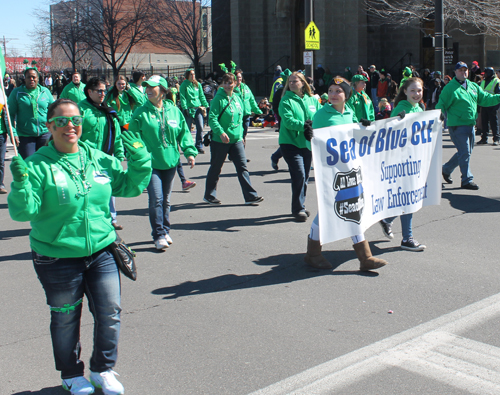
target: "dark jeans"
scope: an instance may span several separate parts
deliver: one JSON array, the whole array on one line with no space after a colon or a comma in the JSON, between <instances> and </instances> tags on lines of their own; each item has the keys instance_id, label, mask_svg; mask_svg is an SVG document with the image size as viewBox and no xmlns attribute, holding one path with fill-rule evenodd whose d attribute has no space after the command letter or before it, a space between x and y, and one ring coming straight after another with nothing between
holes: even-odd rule
<instances>
[{"instance_id":1,"label":"dark jeans","mask_svg":"<svg viewBox=\"0 0 500 395\"><path fill-rule=\"evenodd\" d=\"M249 115L247 115L243 117L243 139L245 140L247 135L250 122L251 118L251 116Z\"/></svg>"},{"instance_id":2,"label":"dark jeans","mask_svg":"<svg viewBox=\"0 0 500 395\"><path fill-rule=\"evenodd\" d=\"M153 240L156 240L169 233L170 229L169 212L170 214L170 198L177 167L170 168L172 169L163 170L153 169L152 172L151 180L147 188L149 199L149 216Z\"/></svg>"},{"instance_id":3,"label":"dark jeans","mask_svg":"<svg viewBox=\"0 0 500 395\"><path fill-rule=\"evenodd\" d=\"M272 162L277 163L278 163L279 159L280 159L284 156L283 155L281 151L281 147L277 147L279 148L271 155L271 158Z\"/></svg>"},{"instance_id":4,"label":"dark jeans","mask_svg":"<svg viewBox=\"0 0 500 395\"><path fill-rule=\"evenodd\" d=\"M82 296L87 295L89 308L94 317L94 347L90 362L90 370L97 372L102 372L115 367L120 326L120 277L116 263L112 255L106 248L88 257L78 258L54 258L40 255L33 251L32 255L35 270L46 294L47 303L51 308L51 322L50 326L56 369L60 371L62 379L82 376L84 372L84 363L80 359L81 346L80 341L80 325L82 310Z\"/></svg>"},{"instance_id":5,"label":"dark jeans","mask_svg":"<svg viewBox=\"0 0 500 395\"><path fill-rule=\"evenodd\" d=\"M449 135L457 150L457 152L443 165L442 170L446 175L451 175L455 168L458 166L461 172L461 185L466 185L473 181L473 176L470 169L470 159L474 145L475 136L474 131L474 126L466 125L464 126L457 126L449 127Z\"/></svg>"},{"instance_id":6,"label":"dark jeans","mask_svg":"<svg viewBox=\"0 0 500 395\"><path fill-rule=\"evenodd\" d=\"M183 169L182 161L180 159L179 162L176 169L177 169L177 173L180 179L183 184L186 182L186 178Z\"/></svg>"},{"instance_id":7,"label":"dark jeans","mask_svg":"<svg viewBox=\"0 0 500 395\"><path fill-rule=\"evenodd\" d=\"M5 187L4 185L5 163L5 159L7 144L7 133L2 133L4 134L0 134L0 188Z\"/></svg>"},{"instance_id":8,"label":"dark jeans","mask_svg":"<svg viewBox=\"0 0 500 395\"><path fill-rule=\"evenodd\" d=\"M312 159L312 151L306 148L299 148L290 144L281 144L280 146L283 157L287 163L291 177L292 197L292 201L291 206L292 214L296 214L305 210L305 200Z\"/></svg>"},{"instance_id":9,"label":"dark jeans","mask_svg":"<svg viewBox=\"0 0 500 395\"><path fill-rule=\"evenodd\" d=\"M238 178L245 201L250 201L258 197L257 193L251 184L248 170L246 157L242 140L231 144L220 143L212 141L210 146L211 158L210 167L207 174L205 192L204 197L208 199L211 197L216 198L216 189L222 167L227 156L229 154L236 170Z\"/></svg>"},{"instance_id":10,"label":"dark jeans","mask_svg":"<svg viewBox=\"0 0 500 395\"><path fill-rule=\"evenodd\" d=\"M499 141L500 139L498 123L498 117L497 113L498 109L498 105L493 107L482 107L481 110L482 135L481 138L483 140L487 140L489 132L489 126L491 126L492 135L493 137L493 141Z\"/></svg>"},{"instance_id":11,"label":"dark jeans","mask_svg":"<svg viewBox=\"0 0 500 395\"><path fill-rule=\"evenodd\" d=\"M186 113L186 121L188 129L191 131L191 127L193 122L195 123L196 130L196 134L195 145L198 150L203 149L203 145L202 138L204 121L202 113L200 109L197 109L195 114L193 118L190 116L187 110L186 109L185 115Z\"/></svg>"},{"instance_id":12,"label":"dark jeans","mask_svg":"<svg viewBox=\"0 0 500 395\"><path fill-rule=\"evenodd\" d=\"M51 134L47 132L37 137L27 137L19 136L20 143L18 149L20 156L24 159L34 154L37 150L46 145L51 135Z\"/></svg>"}]
</instances>

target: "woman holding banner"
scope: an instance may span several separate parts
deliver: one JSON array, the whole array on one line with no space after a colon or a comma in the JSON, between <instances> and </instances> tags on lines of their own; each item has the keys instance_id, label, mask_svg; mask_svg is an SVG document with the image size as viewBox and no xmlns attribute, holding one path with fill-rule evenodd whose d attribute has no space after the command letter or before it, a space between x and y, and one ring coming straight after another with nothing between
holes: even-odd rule
<instances>
[{"instance_id":1,"label":"woman holding banner","mask_svg":"<svg viewBox=\"0 0 500 395\"><path fill-rule=\"evenodd\" d=\"M391 117L398 116L402 119L406 113L417 113L423 111L420 105L423 95L423 81L419 78L407 78L404 82L395 101L395 107L391 114ZM403 238L401 244L401 249L412 251L422 251L426 249L425 245L421 244L413 238L412 229L412 219L413 213L400 215ZM386 237L390 239L394 238L392 231L392 225L396 217L392 217L380 221L383 232Z\"/></svg>"},{"instance_id":2,"label":"woman holding banner","mask_svg":"<svg viewBox=\"0 0 500 395\"><path fill-rule=\"evenodd\" d=\"M358 121L354 112L346 103L351 96L352 92L351 88L347 80L337 75L331 82L328 88L328 101L314 116L312 125L313 129L353 123ZM319 219L317 214L313 221L308 238L307 252L304 259L307 264L315 268L322 269L332 269L332 264L321 254L321 245L319 237ZM374 270L384 266L388 263L384 260L373 257L368 243L365 239L364 234L352 236L353 247L360 262L360 270L365 271ZM310 141L313 136L312 131L305 134L305 138ZM366 120L362 119L361 122L366 125Z\"/></svg>"}]
</instances>

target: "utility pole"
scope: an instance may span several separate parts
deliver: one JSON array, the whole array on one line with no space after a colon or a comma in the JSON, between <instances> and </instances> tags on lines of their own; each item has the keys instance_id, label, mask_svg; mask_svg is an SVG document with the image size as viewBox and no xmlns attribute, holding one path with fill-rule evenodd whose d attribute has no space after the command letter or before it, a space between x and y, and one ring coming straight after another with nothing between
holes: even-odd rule
<instances>
[{"instance_id":1,"label":"utility pole","mask_svg":"<svg viewBox=\"0 0 500 395\"><path fill-rule=\"evenodd\" d=\"M16 38L6 38L4 35L3 38L3 52L4 56L7 56L6 45L6 44L12 40L19 40Z\"/></svg>"},{"instance_id":2,"label":"utility pole","mask_svg":"<svg viewBox=\"0 0 500 395\"><path fill-rule=\"evenodd\" d=\"M313 0L305 0L305 22L304 26L306 27L314 19L313 4ZM314 79L314 50L311 65L306 65L305 68L306 75L309 76Z\"/></svg>"},{"instance_id":3,"label":"utility pole","mask_svg":"<svg viewBox=\"0 0 500 395\"><path fill-rule=\"evenodd\" d=\"M444 51L444 19L443 4L443 0L435 0L435 70L441 71L442 75L445 76Z\"/></svg>"}]
</instances>

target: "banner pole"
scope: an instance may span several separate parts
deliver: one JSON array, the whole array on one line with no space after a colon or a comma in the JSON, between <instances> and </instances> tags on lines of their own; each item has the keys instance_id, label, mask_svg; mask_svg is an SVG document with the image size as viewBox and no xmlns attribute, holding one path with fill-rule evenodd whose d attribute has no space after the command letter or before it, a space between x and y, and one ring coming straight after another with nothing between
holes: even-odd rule
<instances>
[{"instance_id":1,"label":"banner pole","mask_svg":"<svg viewBox=\"0 0 500 395\"><path fill-rule=\"evenodd\" d=\"M6 94L4 85L2 80L0 84L2 88L2 92L4 96L6 102L5 105L5 113L7 117L7 122L9 130L9 135L14 148L14 152L15 156L18 156L17 146L16 145L16 141L14 138L10 116L7 103L7 96Z\"/></svg>"}]
</instances>

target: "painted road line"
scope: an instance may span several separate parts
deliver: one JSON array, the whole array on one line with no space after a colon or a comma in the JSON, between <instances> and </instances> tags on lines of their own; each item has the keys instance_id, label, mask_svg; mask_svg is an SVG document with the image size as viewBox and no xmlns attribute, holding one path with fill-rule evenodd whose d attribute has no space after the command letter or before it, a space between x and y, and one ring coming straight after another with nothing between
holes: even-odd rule
<instances>
[{"instance_id":1,"label":"painted road line","mask_svg":"<svg viewBox=\"0 0 500 395\"><path fill-rule=\"evenodd\" d=\"M461 339L456 336L500 314L500 293L465 307L355 351L312 368L253 393L250 395L321 394L328 394L352 384L366 376L371 375L393 366L397 366L410 371L438 379L456 387L465 389L472 393L492 394L500 392L499 367L492 368L494 358L500 358L500 350L494 347L467 339ZM476 361L464 360L458 355L453 354L453 345L471 348L476 354ZM473 391L474 386L482 388L480 392ZM475 374L475 368L480 374ZM427 355L431 360L426 360Z\"/></svg>"}]
</instances>

